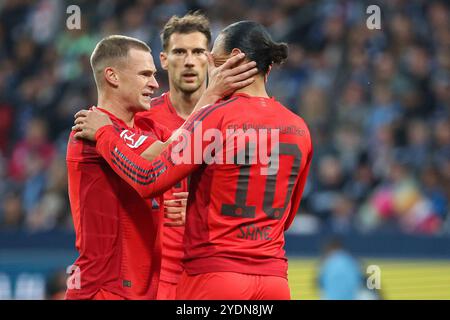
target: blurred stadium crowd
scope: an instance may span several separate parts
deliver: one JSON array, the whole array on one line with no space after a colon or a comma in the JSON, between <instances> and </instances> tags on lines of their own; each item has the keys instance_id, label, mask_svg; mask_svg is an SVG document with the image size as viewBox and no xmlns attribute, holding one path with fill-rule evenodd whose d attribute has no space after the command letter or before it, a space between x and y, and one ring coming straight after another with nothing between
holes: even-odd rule
<instances>
[{"instance_id":1,"label":"blurred stadium crowd","mask_svg":"<svg viewBox=\"0 0 450 320\"><path fill-rule=\"evenodd\" d=\"M265 24L275 39L289 42L290 54L287 64L272 71L269 85L270 93L305 119L311 129L315 150L313 166L300 211L299 228L327 228L340 233L352 231L369 232L380 230L391 232L436 234L450 233L449 205L450 191L450 22L448 3L443 1L411 1L405 0L379 1L338 0L333 1L283 0L244 1L240 0L204 0L72 1L81 7L82 26L81 30L67 30L66 25L68 1L50 0L0 0L0 230L44 231L59 228L72 230L67 191L65 160L66 143L75 111L96 104L96 93L89 63L89 56L97 41L109 34L122 34L136 37L150 44L157 62L160 49L159 31L172 14L182 15L193 9L202 9L211 20L214 37L225 26L238 20L255 20ZM366 9L371 3L381 6L381 30L368 30ZM166 76L162 70L158 75L162 92L168 88Z\"/></svg>"}]
</instances>

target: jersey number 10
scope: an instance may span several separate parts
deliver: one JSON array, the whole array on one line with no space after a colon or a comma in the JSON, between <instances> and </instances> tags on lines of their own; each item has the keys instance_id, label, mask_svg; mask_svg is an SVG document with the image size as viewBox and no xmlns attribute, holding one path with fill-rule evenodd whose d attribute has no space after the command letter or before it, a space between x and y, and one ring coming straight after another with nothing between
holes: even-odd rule
<instances>
[{"instance_id":1,"label":"jersey number 10","mask_svg":"<svg viewBox=\"0 0 450 320\"><path fill-rule=\"evenodd\" d=\"M271 219L281 220L291 198L292 193L299 171L302 155L297 145L288 143L280 143L279 148L279 155L275 161L279 161L277 174L267 175L263 203L263 212ZM250 148L247 143L245 150L245 156L246 164L241 165L240 168L234 204L223 204L221 210L221 214L227 216L243 218L254 218L256 214L256 206L247 205L247 196L250 177L250 170L252 166L249 161L255 154L255 148ZM287 193L282 208L274 208L273 204L275 197L276 185L277 179L281 171L287 169L281 165L281 156L292 156L294 159L288 179Z\"/></svg>"}]
</instances>

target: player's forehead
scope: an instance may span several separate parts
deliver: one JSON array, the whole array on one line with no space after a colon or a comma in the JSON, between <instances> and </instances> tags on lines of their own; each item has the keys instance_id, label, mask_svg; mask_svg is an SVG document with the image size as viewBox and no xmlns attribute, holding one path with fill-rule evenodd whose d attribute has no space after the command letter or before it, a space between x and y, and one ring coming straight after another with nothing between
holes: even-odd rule
<instances>
[{"instance_id":1,"label":"player's forehead","mask_svg":"<svg viewBox=\"0 0 450 320\"><path fill-rule=\"evenodd\" d=\"M224 49L224 41L223 43L224 38L223 34L219 34L215 40L213 46L211 53L214 55L221 55L225 54Z\"/></svg>"},{"instance_id":2,"label":"player's forehead","mask_svg":"<svg viewBox=\"0 0 450 320\"><path fill-rule=\"evenodd\" d=\"M128 67L138 70L149 70L154 72L157 70L156 69L153 58L150 52L143 50L131 48L128 53L127 58L127 63Z\"/></svg>"},{"instance_id":3,"label":"player's forehead","mask_svg":"<svg viewBox=\"0 0 450 320\"><path fill-rule=\"evenodd\" d=\"M194 31L187 33L182 33L176 32L172 34L169 39L168 48L169 51L176 49L185 49L189 50L190 49L201 48L207 50L208 48L208 41L205 35L198 31Z\"/></svg>"}]
</instances>

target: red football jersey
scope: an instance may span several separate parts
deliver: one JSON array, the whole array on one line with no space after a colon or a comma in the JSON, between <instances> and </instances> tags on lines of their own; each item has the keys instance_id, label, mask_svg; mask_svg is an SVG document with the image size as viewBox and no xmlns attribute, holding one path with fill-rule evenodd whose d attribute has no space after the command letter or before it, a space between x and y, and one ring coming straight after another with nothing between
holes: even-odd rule
<instances>
[{"instance_id":1,"label":"red football jersey","mask_svg":"<svg viewBox=\"0 0 450 320\"><path fill-rule=\"evenodd\" d=\"M183 244L184 226L176 227L167 227L163 226L163 230L162 247L163 245L160 279L170 283L178 283L183 271L181 260L183 256ZM184 124L185 120L178 115L171 103L169 94L168 92L151 100L151 110L136 114L135 125L141 128L145 128L149 119L173 131L179 128ZM183 179L175 184L171 189L164 193L164 199L169 200L176 199L172 194L178 192L188 192L188 184L187 179Z\"/></svg>"},{"instance_id":2,"label":"red football jersey","mask_svg":"<svg viewBox=\"0 0 450 320\"><path fill-rule=\"evenodd\" d=\"M66 293L66 299L91 299L101 288L128 299L155 299L158 285L160 269L162 210L152 209L152 200L143 198L117 175L97 152L93 142L75 139L72 132L69 139L66 158L67 162L69 195L76 236L76 247L80 255L75 262L74 272L69 280L70 286ZM151 131L145 132L139 129L127 127L125 123L108 112L99 108L103 112L107 113L112 121L116 139L120 140L119 134L126 147L132 152L141 153L156 140L165 140L170 133L156 127Z\"/></svg>"},{"instance_id":3,"label":"red football jersey","mask_svg":"<svg viewBox=\"0 0 450 320\"><path fill-rule=\"evenodd\" d=\"M114 140L114 129L110 126L103 127L97 133L97 149L117 173L130 184L144 197L151 197L163 192L178 181L191 174L184 246L185 250L183 261L186 272L190 274L226 271L260 275L287 276L287 260L284 249L284 232L291 224L297 212L311 162L313 150L309 131L304 121L272 98L252 97L245 94L235 94L227 100L203 108L191 116L183 127L184 133L151 163L133 153L120 141ZM268 150L269 162L264 156L264 144ZM228 136L243 140L241 146ZM221 164L220 157L222 153L225 160ZM179 161L181 156L187 161Z\"/></svg>"}]
</instances>

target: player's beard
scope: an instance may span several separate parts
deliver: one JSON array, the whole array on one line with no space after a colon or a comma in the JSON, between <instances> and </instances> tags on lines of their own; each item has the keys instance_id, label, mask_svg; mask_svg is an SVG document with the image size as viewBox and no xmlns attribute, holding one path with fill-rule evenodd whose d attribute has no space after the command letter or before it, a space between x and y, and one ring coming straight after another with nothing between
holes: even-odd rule
<instances>
[{"instance_id":1,"label":"player's beard","mask_svg":"<svg viewBox=\"0 0 450 320\"><path fill-rule=\"evenodd\" d=\"M187 95L192 94L200 89L201 85L201 83L200 79L198 79L193 83L184 83L182 79L179 79L178 83L176 85L177 89L183 93Z\"/></svg>"}]
</instances>

